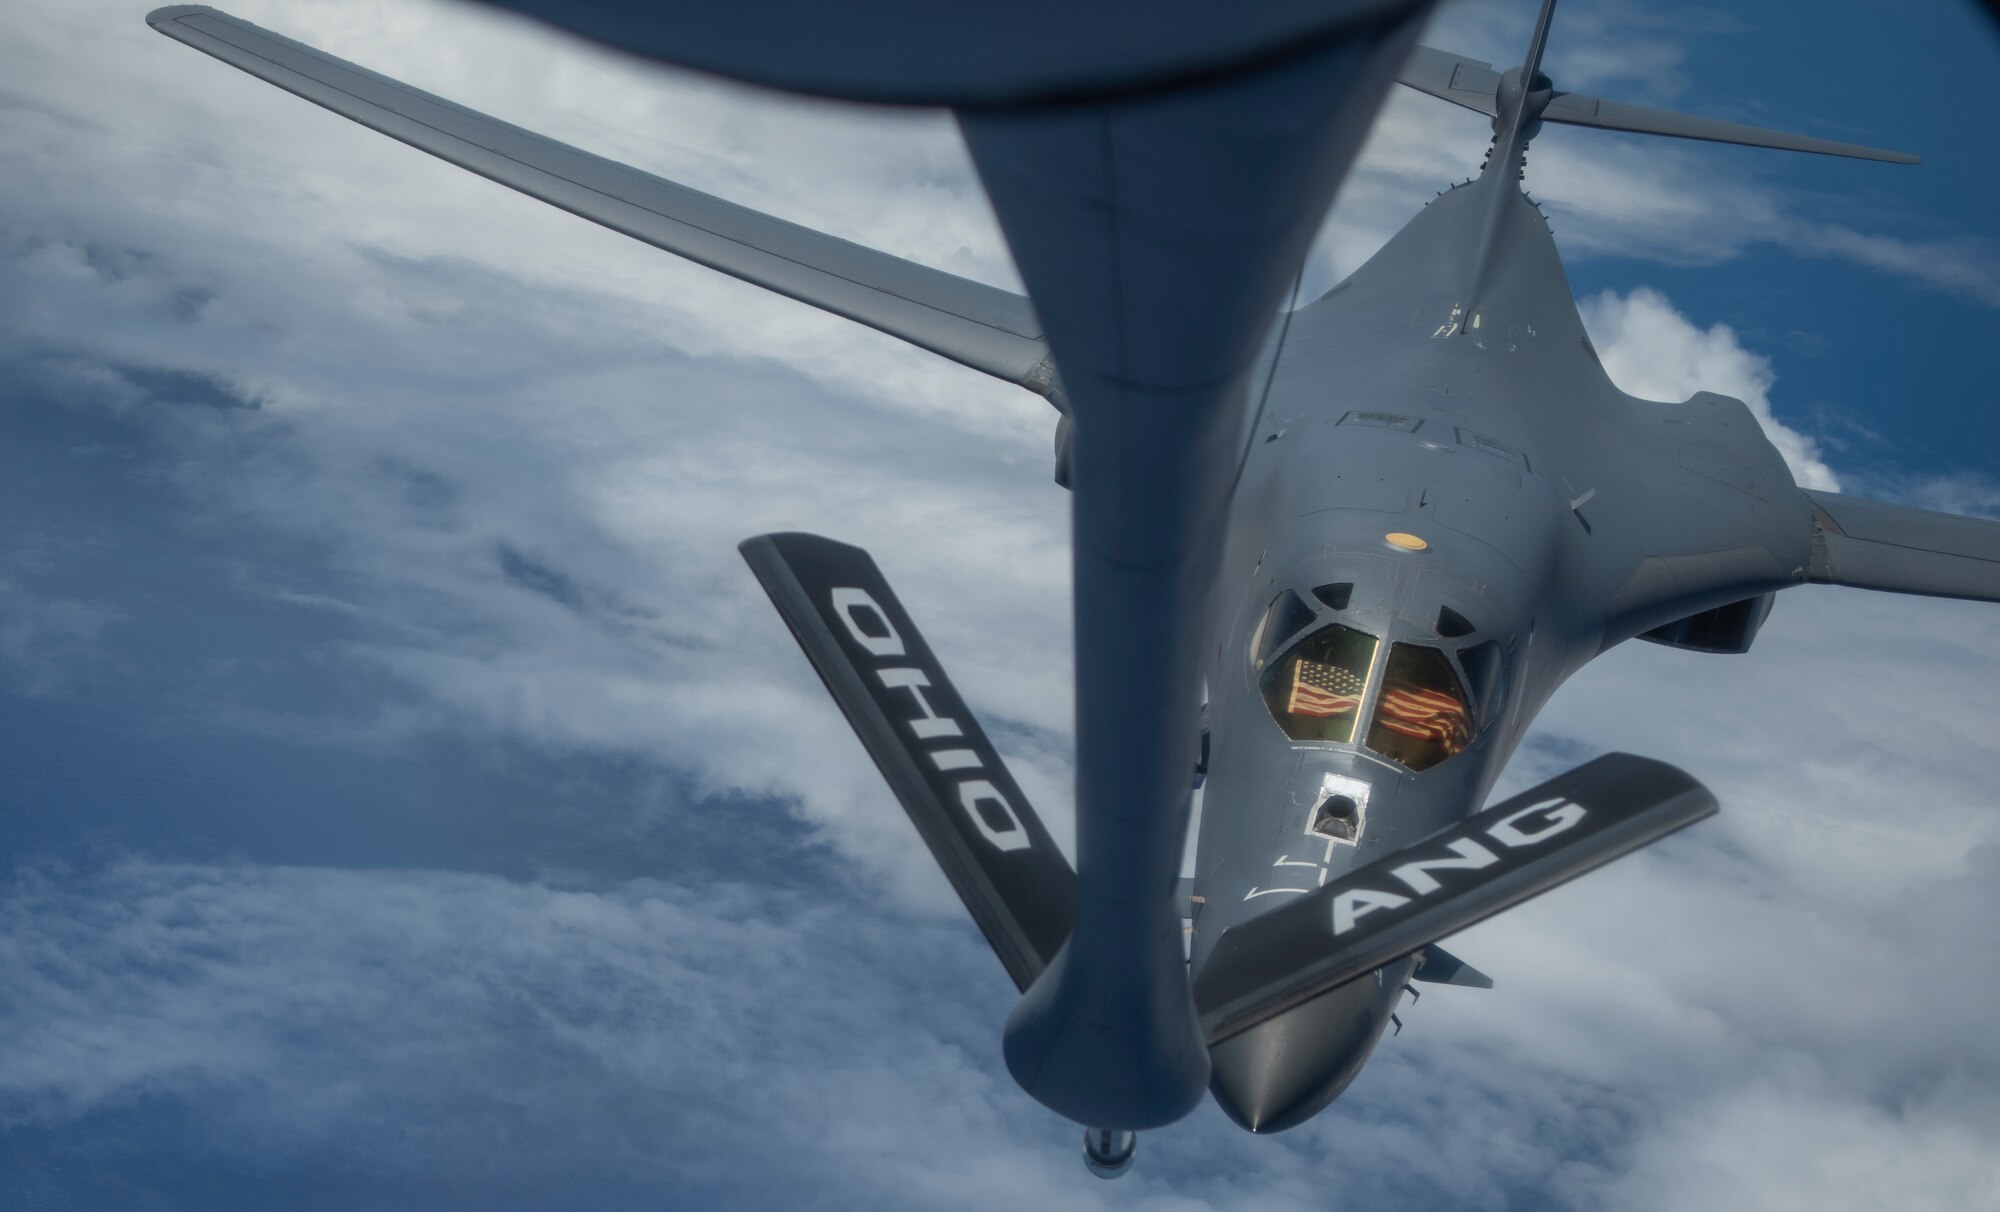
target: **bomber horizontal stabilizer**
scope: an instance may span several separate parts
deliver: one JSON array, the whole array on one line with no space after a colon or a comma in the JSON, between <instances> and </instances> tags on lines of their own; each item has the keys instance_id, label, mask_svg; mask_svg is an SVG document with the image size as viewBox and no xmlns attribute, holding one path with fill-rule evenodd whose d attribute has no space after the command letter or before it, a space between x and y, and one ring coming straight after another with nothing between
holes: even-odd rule
<instances>
[{"instance_id":1,"label":"bomber horizontal stabilizer","mask_svg":"<svg viewBox=\"0 0 2000 1212\"><path fill-rule=\"evenodd\" d=\"M1905 164L1921 163L1918 157L1904 153L1751 126L1554 89L1539 117L1542 122L1572 125ZM1500 92L1505 76L1489 63L1419 46L1396 78L1405 86L1492 117L1500 116Z\"/></svg>"},{"instance_id":2,"label":"bomber horizontal stabilizer","mask_svg":"<svg viewBox=\"0 0 2000 1212\"><path fill-rule=\"evenodd\" d=\"M748 538L739 548L1018 988L1025 990L1060 950L1074 923L1077 897L1076 875L870 557L860 548L810 534L782 533Z\"/></svg>"},{"instance_id":3,"label":"bomber horizontal stabilizer","mask_svg":"<svg viewBox=\"0 0 2000 1212\"><path fill-rule=\"evenodd\" d=\"M1497 95L1502 75L1487 62L1469 59L1421 45L1415 48L1397 78L1397 82L1416 90L1492 117L1499 114Z\"/></svg>"},{"instance_id":4,"label":"bomber horizontal stabilizer","mask_svg":"<svg viewBox=\"0 0 2000 1212\"><path fill-rule=\"evenodd\" d=\"M1716 800L1701 783L1669 764L1625 754L1608 754L1339 878L1311 893L1223 932L1194 981L1194 997L1211 1046L1291 1008L1716 812Z\"/></svg>"},{"instance_id":5,"label":"bomber horizontal stabilizer","mask_svg":"<svg viewBox=\"0 0 2000 1212\"><path fill-rule=\"evenodd\" d=\"M1903 164L1921 163L1919 157L1905 153L1773 130L1579 94L1557 92L1542 115L1543 121L1635 133L1649 134Z\"/></svg>"}]
</instances>

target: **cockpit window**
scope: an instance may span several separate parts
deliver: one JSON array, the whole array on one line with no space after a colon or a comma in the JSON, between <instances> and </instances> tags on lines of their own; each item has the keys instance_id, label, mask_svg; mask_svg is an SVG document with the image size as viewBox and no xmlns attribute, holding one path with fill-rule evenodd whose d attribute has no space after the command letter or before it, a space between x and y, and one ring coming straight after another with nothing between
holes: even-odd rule
<instances>
[{"instance_id":1,"label":"cockpit window","mask_svg":"<svg viewBox=\"0 0 2000 1212\"><path fill-rule=\"evenodd\" d=\"M1374 636L1336 623L1313 632L1263 669L1259 685L1268 708L1282 729L1294 740L1351 743L1378 641Z\"/></svg>"},{"instance_id":2,"label":"cockpit window","mask_svg":"<svg viewBox=\"0 0 2000 1212\"><path fill-rule=\"evenodd\" d=\"M1441 606L1434 628L1440 636L1446 638L1459 638L1472 634L1476 629L1472 623L1461 614L1448 606Z\"/></svg>"},{"instance_id":3,"label":"cockpit window","mask_svg":"<svg viewBox=\"0 0 2000 1212\"><path fill-rule=\"evenodd\" d=\"M1285 590L1272 601L1259 625L1253 641L1253 668L1262 669L1273 652L1286 641L1313 621L1316 614L1293 591Z\"/></svg>"},{"instance_id":4,"label":"cockpit window","mask_svg":"<svg viewBox=\"0 0 2000 1212\"><path fill-rule=\"evenodd\" d=\"M1461 751L1470 742L1471 726L1465 695L1443 651L1434 648L1400 643L1393 645L1383 674L1382 690L1366 739L1367 747L1417 771L1428 769Z\"/></svg>"},{"instance_id":5,"label":"cockpit window","mask_svg":"<svg viewBox=\"0 0 2000 1212\"><path fill-rule=\"evenodd\" d=\"M1344 611L1348 608L1354 586L1352 582L1341 582L1318 586L1313 591L1316 598L1326 606L1337 611Z\"/></svg>"}]
</instances>

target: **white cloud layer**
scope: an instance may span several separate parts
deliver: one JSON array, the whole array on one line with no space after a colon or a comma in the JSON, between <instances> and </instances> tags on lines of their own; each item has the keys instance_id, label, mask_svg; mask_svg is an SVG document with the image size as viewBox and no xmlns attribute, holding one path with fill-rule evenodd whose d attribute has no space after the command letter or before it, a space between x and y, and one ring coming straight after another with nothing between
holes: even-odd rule
<instances>
[{"instance_id":1,"label":"white cloud layer","mask_svg":"<svg viewBox=\"0 0 2000 1212\"><path fill-rule=\"evenodd\" d=\"M1607 747L1651 754L1698 772L1726 803L1717 821L1466 934L1454 947L1500 980L1493 993L1435 988L1346 1099L1300 1132L1252 1141L1208 1111L1156 1138L1125 1188L1095 1187L1074 1163L1072 1135L1012 1088L994 1055L1008 992L732 547L762 529L810 528L871 547L1060 837L1069 822L1067 500L1049 481L1051 415L1042 401L587 226L349 125L153 34L122 6L39 6L0 53L0 215L0 352L30 408L128 428L64 452L63 475L105 489L136 476L166 494L175 532L238 553L231 585L291 620L341 619L306 658L392 686L355 719L245 708L223 667L174 690L176 712L358 752L446 734L488 747L653 762L690 788L655 810L693 816L732 796L796 815L855 885L829 890L633 881L150 862L17 871L0 892L0 1058L0 1131L75 1132L164 1099L231 1171L264 1156L304 1156L403 1190L450 1158L470 1203L579 1174L769 1207L771 1190L830 1206L1161 1206L1324 1207L1330 1189L1369 1207L1966 1208L2000 1201L2000 1048L1985 1020L2000 997L2000 836L1990 755L2000 623L1989 609L1805 589L1786 595L1751 656L1708 659L1642 646L1604 658L1559 695L1508 779L1518 788ZM1005 283L1011 271L947 119L804 105L598 55L475 8L244 2L242 15L504 117L747 203L956 271ZM1908 240L1801 235L1772 185L1696 178L1674 148L1574 157L1555 139L1535 154L1565 252L1716 261L1759 239L1875 265L1976 298L1995 279L1975 245L1949 273ZM57 585L64 520L36 514L0 534L0 675L8 692L79 711L129 692L139 624L194 606ZM1653 399L1716 389L1745 399L1805 484L1836 482L1812 438L1772 417L1784 388L1768 356L1645 288L1596 296L1584 313L1614 379ZM1321 274L1352 267L1484 146L1478 119L1412 97L1394 100L1321 252ZM1670 93L1677 53L1671 28L1628 41L1583 26L1579 78L1611 80L1641 62ZM1520 23L1454 11L1439 42L1505 61ZM1991 508L1992 486L1968 473L1903 489ZM256 555L276 543L312 569Z\"/></svg>"},{"instance_id":2,"label":"white cloud layer","mask_svg":"<svg viewBox=\"0 0 2000 1212\"><path fill-rule=\"evenodd\" d=\"M1704 390L1742 399L1784 459L1798 485L1806 488L1838 491L1839 480L1825 464L1814 440L1774 419L1768 395L1776 379L1769 358L1747 351L1727 325L1715 324L1703 331L1681 314L1657 291L1640 288L1623 297L1607 291L1582 302L1579 310L1607 373L1621 390L1644 399L1678 402Z\"/></svg>"}]
</instances>

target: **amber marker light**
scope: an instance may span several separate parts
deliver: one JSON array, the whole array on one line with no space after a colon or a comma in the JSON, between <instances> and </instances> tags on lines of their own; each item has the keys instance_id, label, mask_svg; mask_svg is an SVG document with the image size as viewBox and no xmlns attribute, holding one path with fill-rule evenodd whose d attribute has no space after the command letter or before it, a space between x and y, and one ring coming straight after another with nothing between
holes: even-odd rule
<instances>
[{"instance_id":1,"label":"amber marker light","mask_svg":"<svg viewBox=\"0 0 2000 1212\"><path fill-rule=\"evenodd\" d=\"M1400 550L1411 552L1419 552L1427 550L1428 546L1427 541L1416 535L1404 532L1389 532L1385 537L1385 541L1391 546Z\"/></svg>"}]
</instances>

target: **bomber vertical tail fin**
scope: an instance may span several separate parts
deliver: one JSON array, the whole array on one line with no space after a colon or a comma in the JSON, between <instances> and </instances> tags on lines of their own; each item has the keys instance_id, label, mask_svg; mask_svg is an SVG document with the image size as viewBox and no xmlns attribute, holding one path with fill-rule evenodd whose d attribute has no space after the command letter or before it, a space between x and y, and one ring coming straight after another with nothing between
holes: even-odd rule
<instances>
[{"instance_id":1,"label":"bomber vertical tail fin","mask_svg":"<svg viewBox=\"0 0 2000 1212\"><path fill-rule=\"evenodd\" d=\"M1398 83L1490 116L1495 137L1479 181L1487 190L1485 218L1460 306L1470 314L1482 295L1506 214L1517 198L1515 183L1523 176L1527 146L1546 122L1550 122L1897 163L1919 163L1917 157L1903 153L1753 127L1557 90L1541 68L1556 0L1543 0L1523 64L1500 73L1489 63L1418 46L1397 76Z\"/></svg>"}]
</instances>

